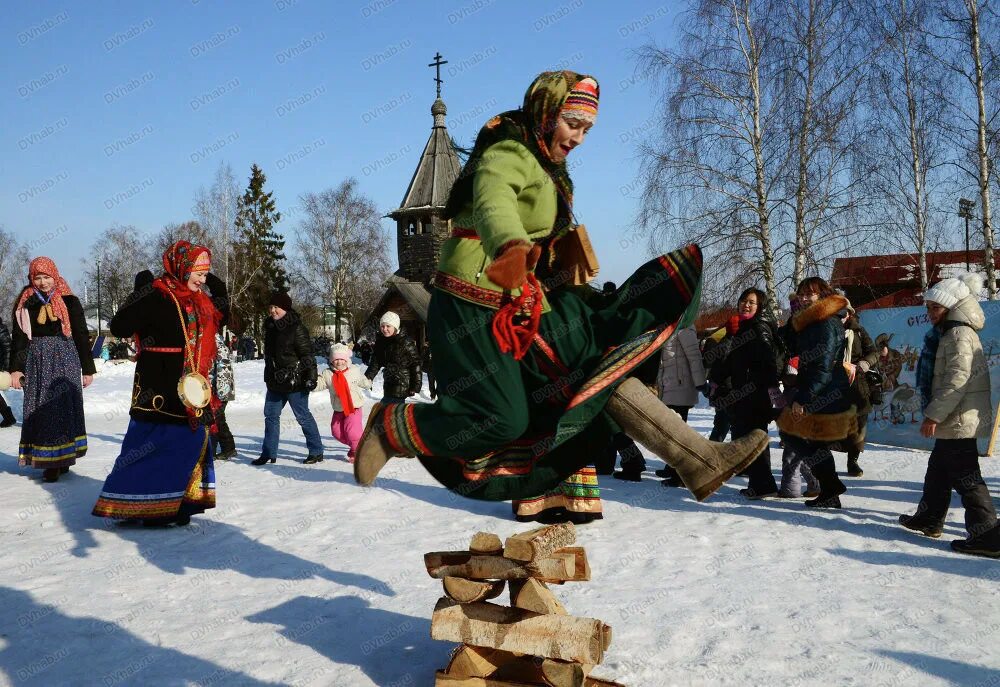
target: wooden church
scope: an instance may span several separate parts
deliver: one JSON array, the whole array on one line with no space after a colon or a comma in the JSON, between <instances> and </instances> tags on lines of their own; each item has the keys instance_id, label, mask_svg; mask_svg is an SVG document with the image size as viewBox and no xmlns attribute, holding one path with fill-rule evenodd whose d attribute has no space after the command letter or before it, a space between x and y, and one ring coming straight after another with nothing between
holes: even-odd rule
<instances>
[{"instance_id":1,"label":"wooden church","mask_svg":"<svg viewBox=\"0 0 1000 687\"><path fill-rule=\"evenodd\" d=\"M442 245L451 233L451 222L442 218L449 192L461 169L461 163L454 149L446 124L447 107L441 97L440 65L446 64L438 53L430 66L437 68L437 96L431 107L433 122L431 133L399 207L387 214L396 224L396 240L399 269L386 281L386 290L368 318L368 323L376 325L383 312L391 310L400 316L402 329L413 338L422 354L426 349L426 330L425 325L430 297L430 285L436 270Z\"/></svg>"}]
</instances>

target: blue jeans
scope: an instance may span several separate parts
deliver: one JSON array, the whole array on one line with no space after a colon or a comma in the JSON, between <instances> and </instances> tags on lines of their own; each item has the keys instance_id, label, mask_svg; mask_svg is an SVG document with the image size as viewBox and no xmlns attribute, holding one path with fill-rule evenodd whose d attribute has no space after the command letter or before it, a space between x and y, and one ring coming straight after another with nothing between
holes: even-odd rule
<instances>
[{"instance_id":1,"label":"blue jeans","mask_svg":"<svg viewBox=\"0 0 1000 687\"><path fill-rule=\"evenodd\" d=\"M391 396L385 395L379 402L385 404L390 403L397 404L406 402L406 397L401 397Z\"/></svg>"},{"instance_id":2,"label":"blue jeans","mask_svg":"<svg viewBox=\"0 0 1000 687\"><path fill-rule=\"evenodd\" d=\"M304 434L309 455L323 455L323 446L317 424L308 406L309 393L305 391L285 393L274 392L267 390L264 405L265 431L261 456L276 457L280 433L280 419L281 413L286 403L291 405L292 411Z\"/></svg>"}]
</instances>

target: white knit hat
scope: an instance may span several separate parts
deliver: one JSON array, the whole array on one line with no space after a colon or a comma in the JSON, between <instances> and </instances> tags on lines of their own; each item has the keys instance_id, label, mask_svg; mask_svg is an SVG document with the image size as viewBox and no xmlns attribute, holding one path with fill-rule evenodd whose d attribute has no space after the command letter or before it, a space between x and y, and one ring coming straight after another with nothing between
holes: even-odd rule
<instances>
[{"instance_id":1,"label":"white knit hat","mask_svg":"<svg viewBox=\"0 0 1000 687\"><path fill-rule=\"evenodd\" d=\"M383 314L380 320L380 325L390 325L398 332L400 328L400 319L398 315L392 311L388 311Z\"/></svg>"},{"instance_id":2,"label":"white knit hat","mask_svg":"<svg viewBox=\"0 0 1000 687\"><path fill-rule=\"evenodd\" d=\"M980 274L966 272L956 277L943 280L926 291L924 295L924 302L935 302L946 308L950 309L963 299L973 295L978 299L979 294L983 287L983 278Z\"/></svg>"},{"instance_id":3,"label":"white knit hat","mask_svg":"<svg viewBox=\"0 0 1000 687\"><path fill-rule=\"evenodd\" d=\"M341 359L350 362L352 357L352 352L350 348L343 344L337 343L332 346L330 358L331 361Z\"/></svg>"}]
</instances>

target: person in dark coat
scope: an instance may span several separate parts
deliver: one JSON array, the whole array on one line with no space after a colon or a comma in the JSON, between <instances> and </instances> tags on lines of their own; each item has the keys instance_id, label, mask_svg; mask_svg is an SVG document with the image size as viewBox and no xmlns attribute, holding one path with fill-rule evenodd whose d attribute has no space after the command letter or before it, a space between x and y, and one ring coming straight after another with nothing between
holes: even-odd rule
<instances>
[{"instance_id":1,"label":"person in dark coat","mask_svg":"<svg viewBox=\"0 0 1000 687\"><path fill-rule=\"evenodd\" d=\"M259 465L275 461L280 437L280 415L285 405L289 403L306 439L308 456L303 463L311 464L323 461L323 446L317 424L308 406L309 392L316 388L318 373L311 338L299 315L292 307L292 302L288 293L276 292L271 295L269 308L270 316L265 322L264 352L265 360L264 378L267 389L264 406L265 432L261 455L252 464Z\"/></svg>"},{"instance_id":2,"label":"person in dark coat","mask_svg":"<svg viewBox=\"0 0 1000 687\"><path fill-rule=\"evenodd\" d=\"M711 441L721 442L725 440L730 431L731 422L728 410L717 400L726 397L731 391L730 381L726 379L716 383L716 387L710 388L709 397L709 403L714 408L713 427L709 437ZM728 339L721 337L717 338L714 334L704 338L702 346L702 355L708 378L712 380L711 369L719 360L724 360L728 352Z\"/></svg>"},{"instance_id":3,"label":"person in dark coat","mask_svg":"<svg viewBox=\"0 0 1000 687\"><path fill-rule=\"evenodd\" d=\"M419 393L422 385L421 360L414 341L400 331L400 318L395 312L387 311L380 319L380 335L375 344L371 361L364 375L370 380L374 380L379 371L383 371L383 394L382 403L403 403L407 397Z\"/></svg>"},{"instance_id":4,"label":"person in dark coat","mask_svg":"<svg viewBox=\"0 0 1000 687\"><path fill-rule=\"evenodd\" d=\"M12 341L10 333L8 329L0 318L0 369L7 370L8 366ZM16 423L16 419L11 409L2 394L0 394L0 423L0 428L4 428L12 426Z\"/></svg>"},{"instance_id":5,"label":"person in dark coat","mask_svg":"<svg viewBox=\"0 0 1000 687\"><path fill-rule=\"evenodd\" d=\"M109 329L116 338L137 340L137 359L132 388L129 424L113 468L106 480L91 514L100 517L143 522L146 526L187 525L191 516L216 507L214 460L210 448L210 434L220 402L210 392L203 398L188 397L188 382L205 383L216 352L216 332L228 319L228 293L223 280L211 273L211 251L206 247L180 240L171 245L162 256L164 271L155 281L150 272L136 274L135 289L111 320ZM211 297L202 289L206 285L211 291Z\"/></svg>"},{"instance_id":6,"label":"person in dark coat","mask_svg":"<svg viewBox=\"0 0 1000 687\"><path fill-rule=\"evenodd\" d=\"M725 356L711 367L712 381L720 385L728 383L732 390L727 398L718 399L720 404L727 409L731 422L732 437L736 439L747 435L755 429L766 431L773 417L771 391L777 389L779 380L779 364L782 348L777 333L777 326L769 312L767 298L763 291L749 287L740 296L737 306L738 314L730 330L736 332L730 335ZM749 480L748 487L740 492L747 498L753 500L776 496L778 489L770 466L770 449L768 444L746 471Z\"/></svg>"},{"instance_id":7,"label":"person in dark coat","mask_svg":"<svg viewBox=\"0 0 1000 687\"><path fill-rule=\"evenodd\" d=\"M820 493L816 498L805 501L808 507L841 508L840 496L847 490L837 475L830 446L835 442L844 440L857 430L857 408L853 405L848 376L843 363L846 345L844 329L839 313L847 308L847 299L833 291L826 281L818 277L810 277L798 284L797 293L802 309L791 318L791 327L794 332L792 354L799 356L797 384L791 404L783 409L777 421L787 447L801 457L820 484Z\"/></svg>"},{"instance_id":8,"label":"person in dark coat","mask_svg":"<svg viewBox=\"0 0 1000 687\"><path fill-rule=\"evenodd\" d=\"M846 315L843 319L846 340L845 365L849 367L848 371L851 388L852 399L858 411L858 423L857 432L843 441L833 446L831 450L847 453L847 475L853 477L861 477L864 473L858 462L859 454L864 451L868 417L872 409L871 394L866 374L871 369L878 365L879 353L867 330L862 326L853 308L848 304Z\"/></svg>"}]
</instances>

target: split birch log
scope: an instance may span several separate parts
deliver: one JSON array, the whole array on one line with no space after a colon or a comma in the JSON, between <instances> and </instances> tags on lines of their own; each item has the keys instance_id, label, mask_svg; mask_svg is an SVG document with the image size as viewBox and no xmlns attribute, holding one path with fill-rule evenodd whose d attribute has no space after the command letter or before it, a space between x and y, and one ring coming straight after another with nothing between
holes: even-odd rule
<instances>
[{"instance_id":1,"label":"split birch log","mask_svg":"<svg viewBox=\"0 0 1000 687\"><path fill-rule=\"evenodd\" d=\"M469 603L494 598L500 595L504 588L504 580L484 582L449 576L443 579L443 587L445 595L460 603Z\"/></svg>"},{"instance_id":2,"label":"split birch log","mask_svg":"<svg viewBox=\"0 0 1000 687\"><path fill-rule=\"evenodd\" d=\"M525 562L533 561L547 556L558 549L571 545L576 541L575 527L571 522L548 526L517 534L507 538L503 552L504 557Z\"/></svg>"},{"instance_id":3,"label":"split birch log","mask_svg":"<svg viewBox=\"0 0 1000 687\"><path fill-rule=\"evenodd\" d=\"M461 644L453 653L445 673L450 677L475 678L490 678L494 680L504 680L509 682L535 684L543 682L549 687L583 687L585 678L589 673L593 666L522 655L500 650Z\"/></svg>"},{"instance_id":4,"label":"split birch log","mask_svg":"<svg viewBox=\"0 0 1000 687\"><path fill-rule=\"evenodd\" d=\"M584 682L584 687L625 687L623 684L609 680L587 676Z\"/></svg>"},{"instance_id":5,"label":"split birch log","mask_svg":"<svg viewBox=\"0 0 1000 687\"><path fill-rule=\"evenodd\" d=\"M591 577L591 571L584 547L565 547L554 552L551 557L568 554L573 556L574 562L574 570L572 578L567 581L590 581Z\"/></svg>"},{"instance_id":6,"label":"split birch log","mask_svg":"<svg viewBox=\"0 0 1000 687\"><path fill-rule=\"evenodd\" d=\"M465 551L457 552L431 552L424 555L425 566L429 575L434 578L457 577L473 580L500 580L523 579L534 577L547 581L560 582L577 579L577 571L580 567L577 554L558 554L534 562L530 568L500 556L480 555Z\"/></svg>"},{"instance_id":7,"label":"split birch log","mask_svg":"<svg viewBox=\"0 0 1000 687\"><path fill-rule=\"evenodd\" d=\"M511 581L510 586L510 598L512 606L542 614L568 615L567 611L545 584L537 579L530 579L522 581Z\"/></svg>"},{"instance_id":8,"label":"split birch log","mask_svg":"<svg viewBox=\"0 0 1000 687\"><path fill-rule=\"evenodd\" d=\"M466 645L461 645L453 652L445 673L451 677L487 677L496 672L498 668L513 657L517 658L513 653L482 647L477 647Z\"/></svg>"},{"instance_id":9,"label":"split birch log","mask_svg":"<svg viewBox=\"0 0 1000 687\"><path fill-rule=\"evenodd\" d=\"M588 664L573 663L546 659L540 664L540 672L545 683L550 687L584 687L588 675L593 666Z\"/></svg>"},{"instance_id":10,"label":"split birch log","mask_svg":"<svg viewBox=\"0 0 1000 687\"><path fill-rule=\"evenodd\" d=\"M462 677L452 676L442 671L437 671L435 677L434 687L537 687L537 685L521 682L515 682L504 680L498 680L487 677L470 677L466 678Z\"/></svg>"},{"instance_id":11,"label":"split birch log","mask_svg":"<svg viewBox=\"0 0 1000 687\"><path fill-rule=\"evenodd\" d=\"M486 555L498 555L503 553L503 545L500 539L496 534L485 532L477 532L473 537L469 548L471 552Z\"/></svg>"},{"instance_id":12,"label":"split birch log","mask_svg":"<svg viewBox=\"0 0 1000 687\"><path fill-rule=\"evenodd\" d=\"M438 601L432 616L431 635L433 639L456 642L549 658L588 664L599 664L603 658L606 626L600 620L558 615L543 615L522 609L510 608L484 602L469 604L458 604L444 596Z\"/></svg>"}]
</instances>

